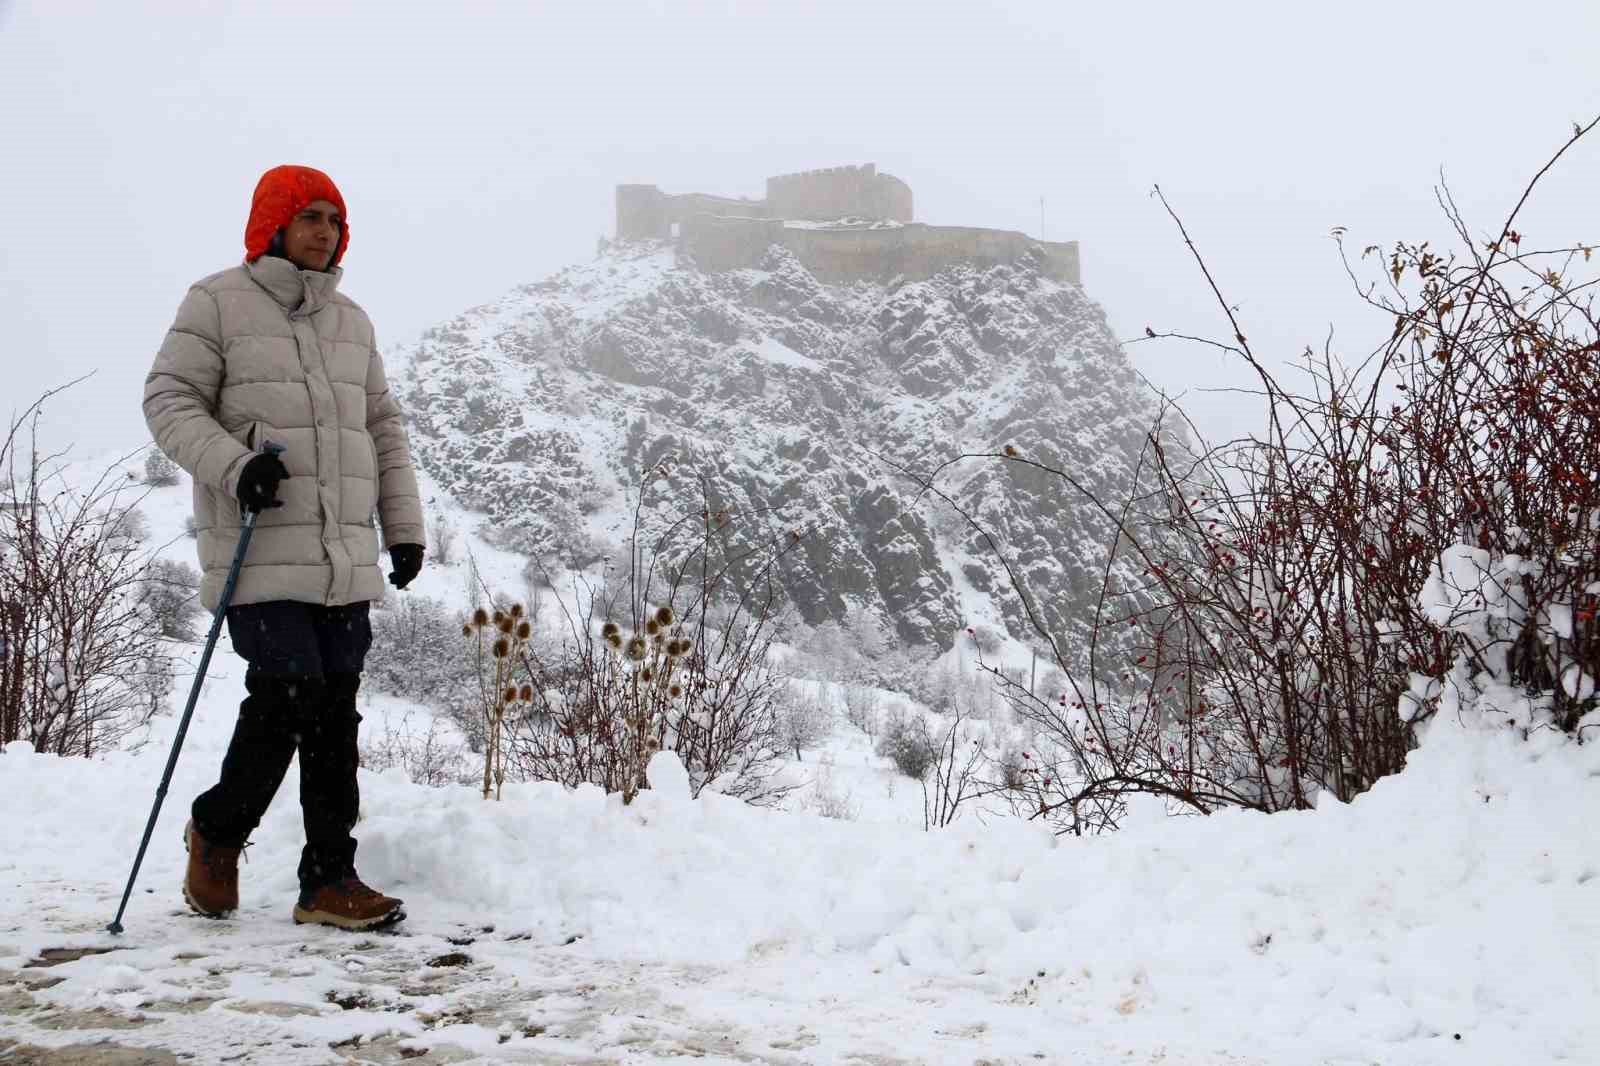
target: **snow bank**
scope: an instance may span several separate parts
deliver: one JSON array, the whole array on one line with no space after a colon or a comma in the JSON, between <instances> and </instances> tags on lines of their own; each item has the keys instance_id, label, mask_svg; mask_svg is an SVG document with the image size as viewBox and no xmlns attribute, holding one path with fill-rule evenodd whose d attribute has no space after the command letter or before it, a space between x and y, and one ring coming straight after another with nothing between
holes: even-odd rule
<instances>
[{"instance_id":1,"label":"snow bank","mask_svg":"<svg viewBox=\"0 0 1600 1066\"><path fill-rule=\"evenodd\" d=\"M678 767L652 765L657 788L628 807L590 787L569 793L553 785L508 785L504 803L486 803L470 790L425 790L396 775L362 775L361 871L373 882L407 897L414 919L432 909L470 914L552 944L580 936L589 951L650 961L726 963L785 955L947 975L989 974L1028 983L1040 999L1077 1012L1167 1019L1180 1032L1233 1043L1269 1038L1360 1057L1385 1047L1410 1049L1406 1061L1584 1061L1600 1043L1600 839L1586 824L1600 797L1600 747L1474 731L1440 720L1407 770L1348 806L1329 800L1314 812L1147 820L1111 838L1059 839L1027 823L966 821L935 835L755 809L717 795L687 802ZM114 899L161 764L162 751L89 762L32 754L21 744L0 757L0 779L11 816L0 821L0 873L54 866ZM258 835L245 876L246 896L291 895L300 835L291 779ZM167 885L181 860L176 842L185 802L166 811L144 883Z\"/></svg>"}]
</instances>

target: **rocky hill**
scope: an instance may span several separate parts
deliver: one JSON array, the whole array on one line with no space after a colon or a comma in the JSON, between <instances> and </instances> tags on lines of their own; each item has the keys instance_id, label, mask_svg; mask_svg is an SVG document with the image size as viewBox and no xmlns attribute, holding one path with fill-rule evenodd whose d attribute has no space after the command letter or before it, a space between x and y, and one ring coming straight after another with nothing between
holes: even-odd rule
<instances>
[{"instance_id":1,"label":"rocky hill","mask_svg":"<svg viewBox=\"0 0 1600 1066\"><path fill-rule=\"evenodd\" d=\"M958 265L924 281L824 286L782 248L774 247L758 269L705 273L661 243L629 242L432 329L393 357L421 462L460 503L484 513L499 543L554 561L588 564L602 557L624 558L642 474L668 455L700 477L650 483L641 515L650 530L702 508L701 483L716 510L735 516L730 535L753 542L787 529L803 534L780 568L787 596L807 623L841 620L852 606L868 609L908 643L948 648L966 628L987 625L1031 641L1021 610L992 554L949 507L923 495L891 463L927 470L964 451L996 452L1007 445L1063 468L1110 502L1125 497L1155 407L1094 303L1078 287L1049 279L1033 260L982 268ZM1092 609L1112 525L1059 481L993 460L969 460L946 471L941 483L994 532L1034 590L1051 629L1078 647Z\"/></svg>"}]
</instances>

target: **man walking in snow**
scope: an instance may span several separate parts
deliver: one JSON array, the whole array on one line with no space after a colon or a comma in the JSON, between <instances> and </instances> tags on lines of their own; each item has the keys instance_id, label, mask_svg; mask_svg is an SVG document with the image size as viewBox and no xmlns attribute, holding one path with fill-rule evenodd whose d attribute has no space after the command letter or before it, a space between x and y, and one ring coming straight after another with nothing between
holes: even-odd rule
<instances>
[{"instance_id":1,"label":"man walking in snow","mask_svg":"<svg viewBox=\"0 0 1600 1066\"><path fill-rule=\"evenodd\" d=\"M195 799L185 835L189 854L183 894L194 911L217 918L238 908L238 857L274 796L298 747L305 837L294 920L366 930L402 919L401 902L365 886L355 872L353 828L359 811L356 695L370 638L369 603L384 594L375 511L392 564L389 581L402 589L420 572L424 551L423 518L402 413L388 386L369 318L338 289L349 233L344 200L329 176L308 167L282 166L265 172L256 187L245 232L245 261L190 287L147 378L142 406L158 447L192 475L203 605L212 610L218 602L246 511L258 512L256 527L226 619L233 647L246 662L246 693L217 784ZM262 450L270 442L283 447L281 458Z\"/></svg>"}]
</instances>

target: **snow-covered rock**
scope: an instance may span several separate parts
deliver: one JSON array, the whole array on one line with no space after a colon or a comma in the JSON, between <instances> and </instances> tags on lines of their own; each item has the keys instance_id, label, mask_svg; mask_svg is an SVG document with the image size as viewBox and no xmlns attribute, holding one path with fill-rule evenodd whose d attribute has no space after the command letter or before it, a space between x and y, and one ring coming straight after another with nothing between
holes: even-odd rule
<instances>
[{"instance_id":1,"label":"snow-covered rock","mask_svg":"<svg viewBox=\"0 0 1600 1066\"><path fill-rule=\"evenodd\" d=\"M780 569L786 594L809 624L842 620L850 605L867 606L905 642L949 648L965 627L982 621L1025 637L1025 618L991 552L955 513L894 470L895 463L924 472L963 452L1000 452L1005 446L1067 472L1107 502L1124 499L1155 408L1096 305L1078 287L1050 280L1030 261L985 268L958 266L921 282L824 286L784 249L773 247L760 269L705 273L660 244L618 244L595 259L464 313L393 354L420 462L457 501L487 515L500 542L556 560L622 559L643 474L668 455L706 481L686 477L650 484L641 523L656 531L686 512L727 511L735 547L803 535ZM1072 648L1083 643L1112 521L1058 478L995 460L972 460L947 470L940 483L991 529L1034 591L1046 624Z\"/></svg>"}]
</instances>

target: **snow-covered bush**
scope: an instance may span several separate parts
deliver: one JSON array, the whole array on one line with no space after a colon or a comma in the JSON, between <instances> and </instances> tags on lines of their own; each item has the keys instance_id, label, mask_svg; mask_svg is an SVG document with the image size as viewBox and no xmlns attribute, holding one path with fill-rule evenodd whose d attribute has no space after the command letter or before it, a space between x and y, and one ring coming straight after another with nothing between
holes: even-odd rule
<instances>
[{"instance_id":1,"label":"snow-covered bush","mask_svg":"<svg viewBox=\"0 0 1600 1066\"><path fill-rule=\"evenodd\" d=\"M190 640L195 638L193 619L201 610L198 598L201 576L195 567L176 560L157 558L146 567L140 579L138 594L139 600L151 613L162 637L179 640Z\"/></svg>"},{"instance_id":2,"label":"snow-covered bush","mask_svg":"<svg viewBox=\"0 0 1600 1066\"><path fill-rule=\"evenodd\" d=\"M152 446L146 456L144 467L144 484L153 487L165 487L176 485L179 480L180 469L177 464L158 448Z\"/></svg>"},{"instance_id":3,"label":"snow-covered bush","mask_svg":"<svg viewBox=\"0 0 1600 1066\"><path fill-rule=\"evenodd\" d=\"M425 706L449 718L462 730L473 750L482 751L484 735L475 705L479 689L472 665L463 654L462 629L466 619L440 601L410 592L389 597L371 612L373 642L365 663L365 684L375 689Z\"/></svg>"},{"instance_id":4,"label":"snow-covered bush","mask_svg":"<svg viewBox=\"0 0 1600 1066\"><path fill-rule=\"evenodd\" d=\"M926 720L920 713L908 712L901 708L895 708L883 716L875 750L879 756L888 758L899 772L915 780L922 780L934 762L936 755L936 743L928 728Z\"/></svg>"}]
</instances>

